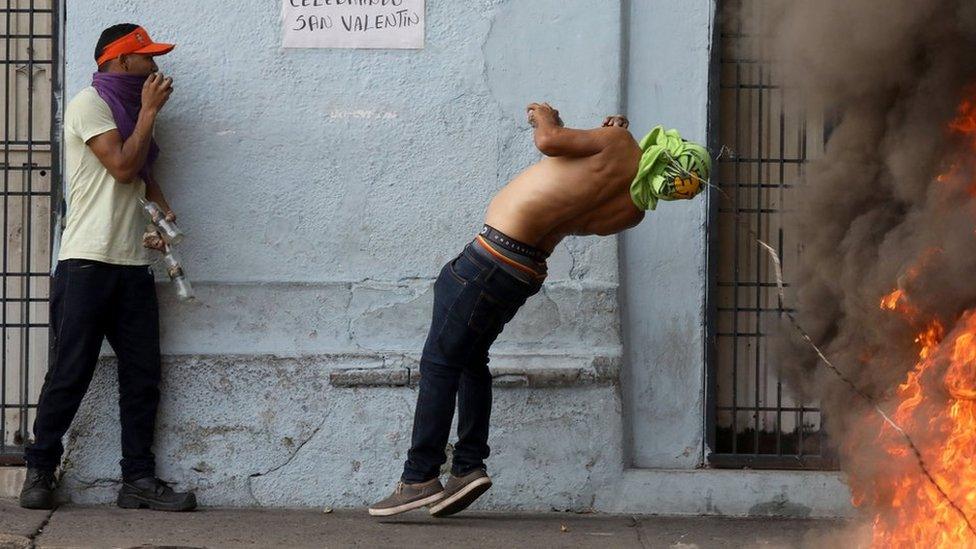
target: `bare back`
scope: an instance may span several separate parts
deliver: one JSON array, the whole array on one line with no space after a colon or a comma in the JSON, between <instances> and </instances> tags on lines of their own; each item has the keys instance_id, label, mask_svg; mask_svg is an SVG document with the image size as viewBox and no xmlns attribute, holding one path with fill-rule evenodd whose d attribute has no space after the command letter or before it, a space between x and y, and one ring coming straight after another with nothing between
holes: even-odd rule
<instances>
[{"instance_id":1,"label":"bare back","mask_svg":"<svg viewBox=\"0 0 976 549\"><path fill-rule=\"evenodd\" d=\"M489 205L486 217L486 223L516 239L550 252L567 235L605 235L614 234L634 226L643 219L645 213L634 205L629 190L636 173L641 154L639 146L627 130L619 128L605 128L595 131L602 132L602 148L593 155L578 157L546 157L521 173L500 191Z\"/></svg>"}]
</instances>

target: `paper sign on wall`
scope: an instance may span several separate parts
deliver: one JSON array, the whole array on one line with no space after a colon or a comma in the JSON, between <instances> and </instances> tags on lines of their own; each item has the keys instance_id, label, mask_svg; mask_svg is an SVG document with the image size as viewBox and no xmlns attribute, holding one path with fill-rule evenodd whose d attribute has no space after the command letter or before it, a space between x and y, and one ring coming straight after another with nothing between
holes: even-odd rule
<instances>
[{"instance_id":1,"label":"paper sign on wall","mask_svg":"<svg viewBox=\"0 0 976 549\"><path fill-rule=\"evenodd\" d=\"M425 0L283 0L284 48L372 48L395 49L423 49L425 39Z\"/></svg>"}]
</instances>

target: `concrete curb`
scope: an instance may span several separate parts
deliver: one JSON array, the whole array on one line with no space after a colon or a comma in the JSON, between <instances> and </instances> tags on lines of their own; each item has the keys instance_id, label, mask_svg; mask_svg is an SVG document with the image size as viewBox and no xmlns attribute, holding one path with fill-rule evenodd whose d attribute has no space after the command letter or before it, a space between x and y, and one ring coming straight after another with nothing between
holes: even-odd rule
<instances>
[{"instance_id":1,"label":"concrete curb","mask_svg":"<svg viewBox=\"0 0 976 549\"><path fill-rule=\"evenodd\" d=\"M843 473L818 471L722 470L713 469L685 470L630 469L625 471L620 481L596 497L595 509L610 513L632 513L671 516L777 517L800 518L851 518L858 515L851 503L850 493L845 483Z\"/></svg>"},{"instance_id":2,"label":"concrete curb","mask_svg":"<svg viewBox=\"0 0 976 549\"><path fill-rule=\"evenodd\" d=\"M20 490L26 476L26 467L0 467L0 498L15 498L19 497ZM0 547L4 546L0 543Z\"/></svg>"}]
</instances>

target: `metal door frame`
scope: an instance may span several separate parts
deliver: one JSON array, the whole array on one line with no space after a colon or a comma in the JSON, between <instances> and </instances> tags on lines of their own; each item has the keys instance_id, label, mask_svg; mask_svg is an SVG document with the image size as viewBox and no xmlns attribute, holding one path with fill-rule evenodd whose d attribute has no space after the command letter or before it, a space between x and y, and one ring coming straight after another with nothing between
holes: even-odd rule
<instances>
[{"instance_id":1,"label":"metal door frame","mask_svg":"<svg viewBox=\"0 0 976 549\"><path fill-rule=\"evenodd\" d=\"M40 8L35 5L36 0L28 0L29 7L11 7L9 0L5 8L0 8L0 14L6 17L6 31L0 38L5 44L7 55L2 64L6 67L16 64L26 66L28 71L28 139L24 142L10 141L10 72L8 67L5 74L5 91L6 125L3 140L3 158L4 248L2 276L2 326L0 373L0 414L10 409L22 410L18 431L20 442L15 445L6 445L6 421L0 421L0 465L23 465L23 448L30 436L29 410L38 406L29 399L30 370L40 366L31 364L30 343L30 328L50 328L49 324L32 325L30 321L30 305L50 298L32 298L30 287L32 277L47 276L47 272L32 272L30 215L25 223L27 266L26 273L15 273L26 278L26 291L24 297L13 300L7 297L7 279L15 274L8 272L8 255L7 245L9 182L10 173L16 169L9 166L10 144L26 146L27 161L24 169L29 170L25 179L27 186L21 193L27 200L27 211L31 209L33 198L47 196L50 201L50 224L48 249L53 255L63 201L62 154L61 138L62 132L64 67L63 38L65 15L65 0L51 0L50 8ZM25 331L23 366L19 402L9 404L6 400L6 390L8 362L6 352L7 328L13 326L7 323L7 304L10 300L26 303L26 314L17 326ZM34 69L35 65L49 65L51 81L51 126L47 141L34 141L33 126L34 99L33 88ZM34 170L49 170L51 183L47 192L33 190L30 186ZM33 166L34 144L50 145L51 166ZM11 15L29 13L29 30L27 35L11 33ZM51 59L38 59L34 58L34 39L51 39ZM11 40L28 40L28 59L10 59ZM51 22L50 35L35 32L35 14L50 14Z\"/></svg>"},{"instance_id":2,"label":"metal door frame","mask_svg":"<svg viewBox=\"0 0 976 549\"><path fill-rule=\"evenodd\" d=\"M761 228L765 216L778 214L780 210L764 208L761 200L763 188L774 186L760 180L743 183L738 176L740 162L779 166L779 192L785 188L783 167L789 163L803 165L807 160L807 117L801 118L797 158L788 158L783 149L787 138L782 105L778 112L779 150L767 155L762 154L764 94L779 87L769 76L768 62L758 58L744 59L737 51L734 58L726 58L726 40L755 39L744 31L740 19L732 32L727 29L723 19L735 4L741 4L742 0L723 0L718 2L713 41L710 87L709 125L710 145L715 154L723 149L721 119L722 90L734 90L736 138L742 125L756 124L761 151L753 158L739 157L738 143L725 143L733 148L717 159L713 179L722 187L722 166L732 162L736 175L726 188L734 198L730 202L719 192L709 191L707 231L706 364L706 383L705 430L708 449L707 464L712 467L726 468L831 470L838 467L837 458L825 435L826 418L820 416L818 452L805 453L803 443L803 413L820 414L820 409L802 404L784 407L782 383L778 382L775 406L762 402L758 386L760 362L758 348L765 334L760 329L760 313L775 312L758 303L761 287L775 287L775 280L762 280L762 270L757 270L756 280L744 281L739 279L739 250L751 244L751 236L735 222L735 233L733 278L732 282L719 280L719 263L729 250L721 250L719 242L720 215L731 215L736 221L750 215ZM734 343L741 339L752 340L756 347L756 398L750 405L735 401L739 386L736 380L738 353ZM732 404L719 406L718 383L730 381L719 379L719 338L732 338ZM759 418L762 413L776 414L775 452L761 451ZM799 426L795 452L783 451L781 414L797 414ZM742 448L737 423L738 414L752 411L755 418L751 448ZM741 91L758 93L758 121L740 119ZM718 414L722 412L732 413L731 445L719 440ZM741 209L738 203L741 191L749 192L750 188L757 189L756 206ZM740 77L742 65L758 67L759 83L743 83ZM739 303L739 287L756 287L757 304ZM719 332L719 316L720 312L733 314L733 329L729 332ZM750 312L756 316L756 325L743 328L736 325L741 311ZM719 307L719 293L723 288L732 287L733 307ZM723 81L723 68L733 66L736 76L733 84ZM782 227L777 241L771 241L782 255L784 245ZM786 310L781 302L776 307L781 313ZM755 255L763 256L761 249L756 245ZM766 258L756 257L757 265ZM771 92L766 100L773 101Z\"/></svg>"}]
</instances>

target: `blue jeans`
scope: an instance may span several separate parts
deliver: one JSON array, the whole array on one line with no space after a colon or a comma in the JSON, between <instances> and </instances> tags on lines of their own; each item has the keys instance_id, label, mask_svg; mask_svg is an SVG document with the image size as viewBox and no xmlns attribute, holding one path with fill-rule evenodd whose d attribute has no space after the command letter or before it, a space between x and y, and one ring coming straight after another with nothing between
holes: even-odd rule
<instances>
[{"instance_id":1,"label":"blue jeans","mask_svg":"<svg viewBox=\"0 0 976 549\"><path fill-rule=\"evenodd\" d=\"M446 460L445 450L456 405L458 409L458 440L454 448L452 473L460 476L485 466L484 461L489 455L488 437L492 400L492 377L488 367L490 347L526 300L541 289L541 282L528 284L505 272L494 260L488 258L471 248L479 244L469 244L459 256L444 266L434 286L434 306L432 321L420 364L421 377L412 433L412 442L401 479L409 483L425 482L439 476L441 466Z\"/></svg>"}]
</instances>

